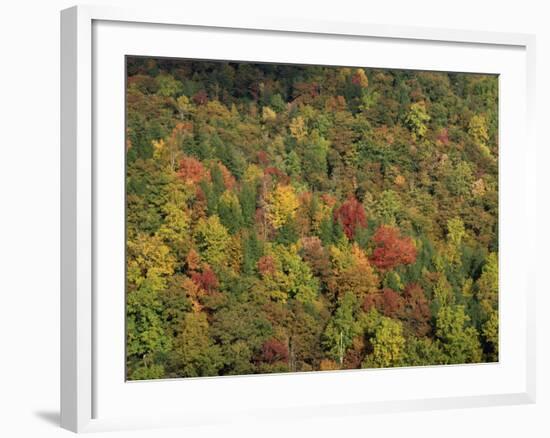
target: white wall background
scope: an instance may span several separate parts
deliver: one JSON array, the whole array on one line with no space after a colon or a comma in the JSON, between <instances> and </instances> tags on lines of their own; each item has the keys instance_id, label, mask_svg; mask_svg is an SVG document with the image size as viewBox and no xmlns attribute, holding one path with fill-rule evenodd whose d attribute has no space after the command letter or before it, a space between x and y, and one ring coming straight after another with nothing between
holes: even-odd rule
<instances>
[{"instance_id":1,"label":"white wall background","mask_svg":"<svg viewBox=\"0 0 550 438\"><path fill-rule=\"evenodd\" d=\"M59 129L59 10L73 5L73 1L60 0L4 2L0 13L0 363L0 437L54 437L71 435L57 427L59 412ZM192 429L109 433L109 437L141 436L145 437L186 436L226 437L310 437L378 436L391 437L487 437L491 436L537 437L550 436L550 362L550 343L548 339L550 314L547 281L549 237L548 189L550 185L550 156L544 133L549 119L550 37L549 15L544 1L464 0L397 0L385 1L353 0L323 1L273 0L269 2L238 0L223 1L114 0L94 2L100 4L191 8L207 15L214 10L229 17L239 14L288 16L315 19L370 22L513 32L537 33L537 102L539 202L538 261L538 400L537 405L318 419L270 424L237 424L224 427L205 427Z\"/></svg>"}]
</instances>

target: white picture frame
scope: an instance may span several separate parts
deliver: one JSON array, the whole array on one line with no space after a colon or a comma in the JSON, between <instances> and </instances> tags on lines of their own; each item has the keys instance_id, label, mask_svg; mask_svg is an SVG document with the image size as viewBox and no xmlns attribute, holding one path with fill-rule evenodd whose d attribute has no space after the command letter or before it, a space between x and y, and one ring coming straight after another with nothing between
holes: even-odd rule
<instances>
[{"instance_id":1,"label":"white picture frame","mask_svg":"<svg viewBox=\"0 0 550 438\"><path fill-rule=\"evenodd\" d=\"M181 11L135 10L88 6L79 6L61 11L61 426L76 432L213 423L240 419L282 416L303 417L446 408L531 403L535 401L535 347L534 274L530 260L513 254L535 253L535 144L533 131L535 39L533 35L481 32L380 25L263 18L224 19L215 15L208 17L193 16ZM389 370L367 370L321 373L191 379L151 382L125 382L120 359L125 347L120 342L124 316L119 312L125 289L119 287L124 265L121 255L120 221L110 230L102 212L108 208L123 213L120 156L104 145L118 144L121 118L120 83L125 79L104 66L123 65L122 54L227 59L236 59L296 62L304 61L302 51L277 52L276 47L284 47L283 39L293 39L294 46L312 49L306 63L322 62L332 55L334 64L355 62L363 66L364 60L349 58L353 45L371 47L377 67L441 69L501 73L505 90L501 96L501 134L505 153L500 164L501 233L505 239L501 257L501 288L510 287L517 291L501 297L501 350L504 356L498 364ZM180 53L170 41L195 35L201 43L191 52ZM174 401L184 384L186 396L195 397L193 404L181 400L170 409L161 400ZM281 392L294 387L301 395L294 404L285 402ZM400 50L404 58L392 62L391 51L379 48L380 44ZM423 392L407 381L423 382L433 380L433 387ZM363 388L367 379L369 388L379 388L378 392L353 394L351 388ZM131 402L139 398L150 402L140 413ZM523 241L512 237L519 223L524 223ZM513 315L517 324L513 337L507 329ZM261 391L275 391L270 401L262 400ZM215 403L197 395L201 393L218 395ZM453 380L455 385L453 390L438 383ZM117 250L111 250L109 242L118 242ZM262 42L266 57L257 50ZM111 343L106 333L116 333ZM325 396L313 390L322 387ZM479 389L468 386L467 381L473 382ZM107 288L116 292L106 297Z\"/></svg>"}]
</instances>

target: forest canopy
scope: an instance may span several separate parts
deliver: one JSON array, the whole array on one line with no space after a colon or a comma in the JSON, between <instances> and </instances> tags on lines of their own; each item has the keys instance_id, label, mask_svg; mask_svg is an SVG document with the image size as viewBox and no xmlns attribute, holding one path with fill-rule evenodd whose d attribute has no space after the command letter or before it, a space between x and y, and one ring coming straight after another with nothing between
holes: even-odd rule
<instances>
[{"instance_id":1,"label":"forest canopy","mask_svg":"<svg viewBox=\"0 0 550 438\"><path fill-rule=\"evenodd\" d=\"M498 361L498 76L490 75L348 67L286 65L127 57L126 118L126 262L127 376L129 380L491 362Z\"/></svg>"}]
</instances>

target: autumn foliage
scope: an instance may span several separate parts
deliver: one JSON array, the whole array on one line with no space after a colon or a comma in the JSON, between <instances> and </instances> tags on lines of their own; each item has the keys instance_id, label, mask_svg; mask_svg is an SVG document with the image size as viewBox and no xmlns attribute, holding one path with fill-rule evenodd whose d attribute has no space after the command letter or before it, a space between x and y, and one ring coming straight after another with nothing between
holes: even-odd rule
<instances>
[{"instance_id":1,"label":"autumn foliage","mask_svg":"<svg viewBox=\"0 0 550 438\"><path fill-rule=\"evenodd\" d=\"M350 240L354 238L356 229L359 227L365 228L367 224L367 220L364 208L358 200L351 195L339 208L335 210L334 215L335 218L342 226L346 235Z\"/></svg>"},{"instance_id":2,"label":"autumn foliage","mask_svg":"<svg viewBox=\"0 0 550 438\"><path fill-rule=\"evenodd\" d=\"M263 275L270 275L274 274L276 270L275 261L273 257L268 255L266 256L262 256L258 261L258 271Z\"/></svg>"},{"instance_id":3,"label":"autumn foliage","mask_svg":"<svg viewBox=\"0 0 550 438\"><path fill-rule=\"evenodd\" d=\"M276 339L269 339L262 345L261 356L262 360L268 363L272 363L280 361L288 361L289 352L287 346L278 340Z\"/></svg>"},{"instance_id":4,"label":"autumn foliage","mask_svg":"<svg viewBox=\"0 0 550 438\"><path fill-rule=\"evenodd\" d=\"M355 368L416 366L499 361L498 172L498 77L490 75L353 67L318 66L126 57L126 367L129 380L337 370Z\"/></svg>"},{"instance_id":5,"label":"autumn foliage","mask_svg":"<svg viewBox=\"0 0 550 438\"><path fill-rule=\"evenodd\" d=\"M179 164L179 168L178 175L186 184L195 184L199 182L208 176L208 172L200 161L192 157L185 157L180 160Z\"/></svg>"},{"instance_id":6,"label":"autumn foliage","mask_svg":"<svg viewBox=\"0 0 550 438\"><path fill-rule=\"evenodd\" d=\"M192 277L193 282L206 291L210 292L218 288L219 284L218 279L216 275L212 269L208 267L204 271L200 272L195 272L191 274L191 279Z\"/></svg>"},{"instance_id":7,"label":"autumn foliage","mask_svg":"<svg viewBox=\"0 0 550 438\"><path fill-rule=\"evenodd\" d=\"M390 270L400 265L409 265L415 262L416 258L416 248L413 241L410 237L402 237L398 229L394 227L382 225L378 228L373 237L375 248L372 254L371 259L372 263L378 268L382 270Z\"/></svg>"}]
</instances>

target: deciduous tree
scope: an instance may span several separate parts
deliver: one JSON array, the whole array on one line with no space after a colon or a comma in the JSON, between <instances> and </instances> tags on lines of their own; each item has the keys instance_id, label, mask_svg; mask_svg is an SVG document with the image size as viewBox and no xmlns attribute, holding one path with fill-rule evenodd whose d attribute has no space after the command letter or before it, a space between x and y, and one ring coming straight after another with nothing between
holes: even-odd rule
<instances>
[{"instance_id":1,"label":"deciduous tree","mask_svg":"<svg viewBox=\"0 0 550 438\"><path fill-rule=\"evenodd\" d=\"M475 363L481 361L481 349L478 334L475 328L470 325L470 318L465 312L464 306L460 305L454 306L445 306L440 309L437 315L436 324L436 336L441 340L446 362L451 364L470 363Z\"/></svg>"},{"instance_id":2,"label":"deciduous tree","mask_svg":"<svg viewBox=\"0 0 550 438\"><path fill-rule=\"evenodd\" d=\"M341 224L348 239L351 240L354 238L356 229L362 227L366 227L367 223L365 211L361 203L354 197L350 196L340 207L335 210L334 215L335 219Z\"/></svg>"},{"instance_id":3,"label":"deciduous tree","mask_svg":"<svg viewBox=\"0 0 550 438\"><path fill-rule=\"evenodd\" d=\"M412 104L408 114L406 120L407 125L411 131L412 135L414 139L422 139L426 134L428 128L426 124L430 119L430 117L427 111L425 101L421 101Z\"/></svg>"},{"instance_id":4,"label":"deciduous tree","mask_svg":"<svg viewBox=\"0 0 550 438\"><path fill-rule=\"evenodd\" d=\"M218 216L214 215L206 219L200 219L195 229L195 241L201 257L204 261L212 266L223 266L226 260L227 255L226 251L230 241L230 237L226 228L222 225Z\"/></svg>"},{"instance_id":5,"label":"deciduous tree","mask_svg":"<svg viewBox=\"0 0 550 438\"><path fill-rule=\"evenodd\" d=\"M402 237L397 228L383 225L378 228L373 236L373 240L376 245L372 254L371 260L374 265L381 270L390 270L400 265L409 265L415 262L416 258L416 248L413 241L410 237Z\"/></svg>"},{"instance_id":6,"label":"deciduous tree","mask_svg":"<svg viewBox=\"0 0 550 438\"><path fill-rule=\"evenodd\" d=\"M293 219L299 206L298 198L293 187L288 185L277 185L273 191L267 196L267 217L274 229L279 229L289 220Z\"/></svg>"}]
</instances>

